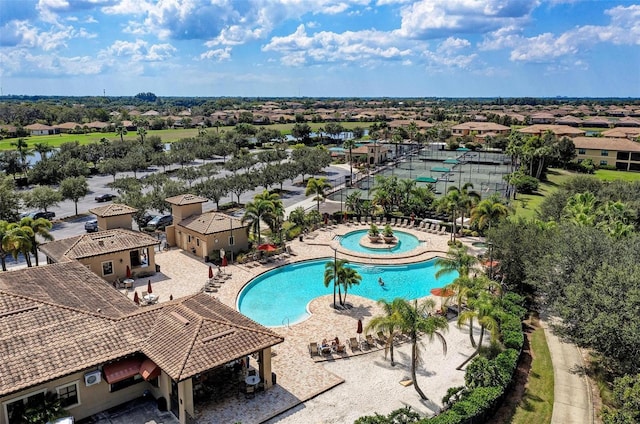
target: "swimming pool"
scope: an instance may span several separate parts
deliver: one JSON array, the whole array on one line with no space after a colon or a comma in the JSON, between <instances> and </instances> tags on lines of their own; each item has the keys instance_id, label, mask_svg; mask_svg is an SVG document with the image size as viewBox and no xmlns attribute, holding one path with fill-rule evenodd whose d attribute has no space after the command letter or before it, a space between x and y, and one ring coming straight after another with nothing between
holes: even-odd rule
<instances>
[{"instance_id":1,"label":"swimming pool","mask_svg":"<svg viewBox=\"0 0 640 424\"><path fill-rule=\"evenodd\" d=\"M263 325L272 327L301 322L309 317L307 306L310 301L320 296L333 294L333 283L327 287L323 286L324 267L326 262L334 262L332 257L291 264L268 271L251 281L241 292L238 298L237 307L240 312ZM353 300L352 295L357 295L376 301L380 299L391 301L399 296L409 300L429 295L432 288L445 286L457 277L457 273L451 273L436 280L435 275L437 270L434 259L425 262L398 266L348 264L360 273L362 280L358 286L354 286L348 291L347 301ZM378 277L384 280L384 286L379 286Z\"/></svg>"},{"instance_id":2,"label":"swimming pool","mask_svg":"<svg viewBox=\"0 0 640 424\"><path fill-rule=\"evenodd\" d=\"M362 253L385 254L389 254L404 253L412 250L418 247L420 243L417 237L405 232L399 231L394 231L394 235L398 240L396 244L388 244L380 243L380 248L372 248L361 245L360 242L363 237L367 237L368 233L368 230L357 230L348 233L340 237L340 245L346 249Z\"/></svg>"}]
</instances>

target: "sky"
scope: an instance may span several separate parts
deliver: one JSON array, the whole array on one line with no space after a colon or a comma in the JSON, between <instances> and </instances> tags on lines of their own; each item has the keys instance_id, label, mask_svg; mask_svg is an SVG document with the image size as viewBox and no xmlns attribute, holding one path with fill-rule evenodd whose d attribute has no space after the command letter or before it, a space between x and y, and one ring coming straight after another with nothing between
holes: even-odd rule
<instances>
[{"instance_id":1,"label":"sky","mask_svg":"<svg viewBox=\"0 0 640 424\"><path fill-rule=\"evenodd\" d=\"M0 89L2 95L87 95L132 96L141 92L152 92L159 96L336 97L640 97L640 1L569 0L0 0Z\"/></svg>"}]
</instances>

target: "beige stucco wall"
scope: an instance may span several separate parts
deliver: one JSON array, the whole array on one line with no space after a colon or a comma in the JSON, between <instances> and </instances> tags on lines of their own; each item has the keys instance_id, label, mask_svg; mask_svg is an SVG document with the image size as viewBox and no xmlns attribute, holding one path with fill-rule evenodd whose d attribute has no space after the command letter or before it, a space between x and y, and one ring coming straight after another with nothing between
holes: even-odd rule
<instances>
[{"instance_id":1,"label":"beige stucco wall","mask_svg":"<svg viewBox=\"0 0 640 424\"><path fill-rule=\"evenodd\" d=\"M79 262L88 267L93 272L99 276L110 282L114 281L118 278L122 281L126 276L126 267L129 265L133 276L138 273L145 272L155 272L155 246L151 246L147 248L148 256L148 262L147 266L133 267L131 266L130 257L130 251L126 251L103 255L87 258L79 259ZM113 274L109 275L104 275L103 272L102 263L111 261L113 265Z\"/></svg>"},{"instance_id":2,"label":"beige stucco wall","mask_svg":"<svg viewBox=\"0 0 640 424\"><path fill-rule=\"evenodd\" d=\"M184 250L192 253L199 257L211 256L215 258L218 257L218 253L221 248L225 249L225 252L233 252L234 256L240 251L248 249L248 235L246 227L240 227L212 234L203 235L182 226L176 226L175 231L175 245ZM234 246L229 246L229 237L233 233L234 241Z\"/></svg>"},{"instance_id":3,"label":"beige stucco wall","mask_svg":"<svg viewBox=\"0 0 640 424\"><path fill-rule=\"evenodd\" d=\"M65 377L12 394L12 395L0 398L0 424L7 424L7 420L5 403L29 394L45 390L56 393L56 387L60 387L76 382L78 387L79 405L78 405L67 410L77 420L84 418L113 407L138 397L142 396L145 390L150 390L156 398L162 393L158 389L151 386L151 384L143 380L139 383L112 393L109 392L109 385L103 378L100 383L87 387L84 381L84 374L94 369L82 371ZM169 395L163 395L167 400Z\"/></svg>"},{"instance_id":4,"label":"beige stucco wall","mask_svg":"<svg viewBox=\"0 0 640 424\"><path fill-rule=\"evenodd\" d=\"M105 217L97 217L98 225L99 230L105 230L117 228L132 229L132 214L126 214L124 215Z\"/></svg>"}]
</instances>

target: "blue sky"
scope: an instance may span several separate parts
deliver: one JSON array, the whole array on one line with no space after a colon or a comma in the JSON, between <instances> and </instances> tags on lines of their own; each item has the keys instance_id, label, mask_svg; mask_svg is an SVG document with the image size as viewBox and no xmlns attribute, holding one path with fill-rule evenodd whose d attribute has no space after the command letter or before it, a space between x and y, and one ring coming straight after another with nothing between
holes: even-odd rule
<instances>
[{"instance_id":1,"label":"blue sky","mask_svg":"<svg viewBox=\"0 0 640 424\"><path fill-rule=\"evenodd\" d=\"M533 96L640 97L640 1L570 0L39 0L0 0L0 82L2 94L51 95L131 95L149 90L160 96L377 97L506 97Z\"/></svg>"}]
</instances>

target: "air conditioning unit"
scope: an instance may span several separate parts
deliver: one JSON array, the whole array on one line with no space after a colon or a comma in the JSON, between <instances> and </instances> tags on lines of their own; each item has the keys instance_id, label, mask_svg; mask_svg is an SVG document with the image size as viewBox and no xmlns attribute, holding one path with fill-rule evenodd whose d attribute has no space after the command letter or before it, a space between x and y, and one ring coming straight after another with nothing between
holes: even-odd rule
<instances>
[{"instance_id":1,"label":"air conditioning unit","mask_svg":"<svg viewBox=\"0 0 640 424\"><path fill-rule=\"evenodd\" d=\"M86 387L87 386L91 386L97 384L101 382L101 371L97 370L84 374L84 379Z\"/></svg>"}]
</instances>

